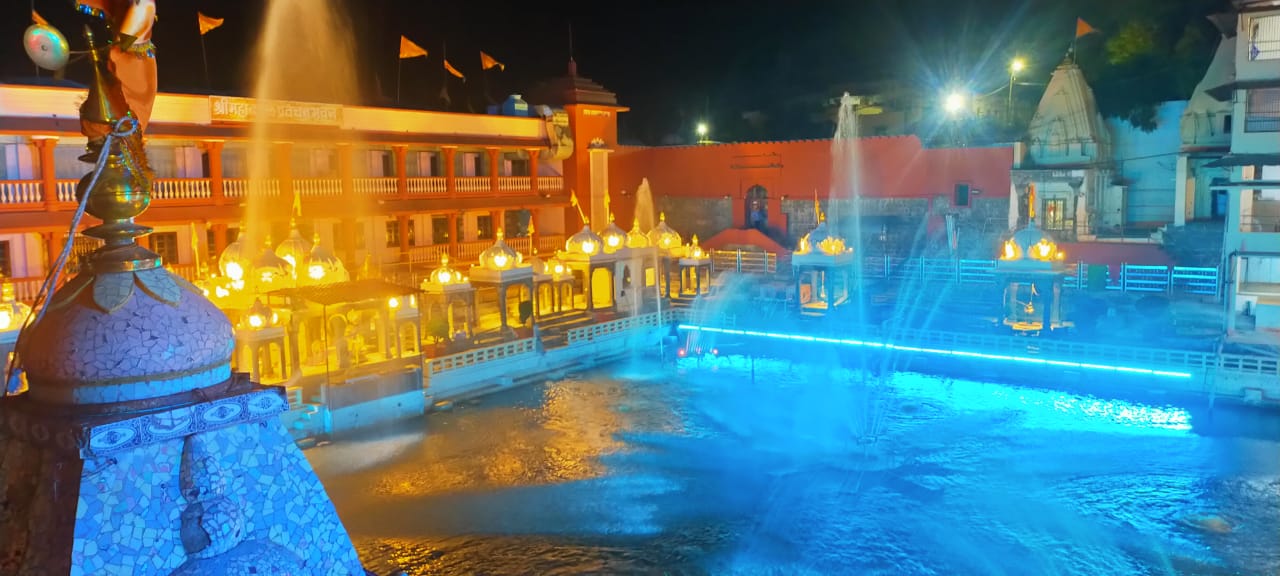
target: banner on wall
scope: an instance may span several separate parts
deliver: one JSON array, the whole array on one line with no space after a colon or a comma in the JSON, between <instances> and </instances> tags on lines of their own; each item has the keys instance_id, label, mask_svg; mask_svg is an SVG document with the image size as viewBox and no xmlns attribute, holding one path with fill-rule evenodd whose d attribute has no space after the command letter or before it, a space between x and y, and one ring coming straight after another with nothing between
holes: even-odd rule
<instances>
[{"instance_id":1,"label":"banner on wall","mask_svg":"<svg viewBox=\"0 0 1280 576\"><path fill-rule=\"evenodd\" d=\"M268 122L283 124L305 124L327 126L340 126L342 122L342 106L333 104L267 100L261 101L251 98L216 96L209 96L212 123L238 123L254 121L261 113Z\"/></svg>"}]
</instances>

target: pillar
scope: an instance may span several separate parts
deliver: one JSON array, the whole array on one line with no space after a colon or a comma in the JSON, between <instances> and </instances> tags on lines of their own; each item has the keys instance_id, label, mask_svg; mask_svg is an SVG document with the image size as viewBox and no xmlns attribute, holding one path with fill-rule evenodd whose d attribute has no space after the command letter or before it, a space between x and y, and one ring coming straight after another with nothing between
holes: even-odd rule
<instances>
[{"instance_id":1,"label":"pillar","mask_svg":"<svg viewBox=\"0 0 1280 576\"><path fill-rule=\"evenodd\" d=\"M354 196L353 157L353 151L351 143L344 142L337 145L338 172L341 185L341 197L349 206L353 201ZM356 221L354 217L349 216L341 219L341 225L343 240L343 257L348 264L349 269L359 266L356 251Z\"/></svg>"},{"instance_id":2,"label":"pillar","mask_svg":"<svg viewBox=\"0 0 1280 576\"><path fill-rule=\"evenodd\" d=\"M490 192L496 195L499 193L499 185L500 149L491 147L485 149L488 157L489 167Z\"/></svg>"},{"instance_id":3,"label":"pillar","mask_svg":"<svg viewBox=\"0 0 1280 576\"><path fill-rule=\"evenodd\" d=\"M42 185L42 193L45 210L50 211L56 210L57 196L57 183L54 153L58 140L55 136L35 140L38 150L40 161L40 177Z\"/></svg>"},{"instance_id":4,"label":"pillar","mask_svg":"<svg viewBox=\"0 0 1280 576\"><path fill-rule=\"evenodd\" d=\"M211 198L215 206L224 205L225 197L222 150L225 144L221 141L205 141L204 146L208 159L208 174Z\"/></svg>"},{"instance_id":5,"label":"pillar","mask_svg":"<svg viewBox=\"0 0 1280 576\"><path fill-rule=\"evenodd\" d=\"M1173 222L1174 226L1185 226L1188 210L1187 201L1188 197L1187 193L1188 177L1188 158L1186 154L1179 154L1176 161L1175 178L1175 192L1173 212Z\"/></svg>"},{"instance_id":6,"label":"pillar","mask_svg":"<svg viewBox=\"0 0 1280 576\"><path fill-rule=\"evenodd\" d=\"M58 256L62 248L61 235L53 232L43 232L41 234L45 250L45 256L42 268L38 276L45 276L52 267ZM28 268L27 275L32 275Z\"/></svg>"},{"instance_id":7,"label":"pillar","mask_svg":"<svg viewBox=\"0 0 1280 576\"><path fill-rule=\"evenodd\" d=\"M499 284L498 289L498 308L500 319L500 328L504 330L508 327L507 291L509 287L505 284Z\"/></svg>"},{"instance_id":8,"label":"pillar","mask_svg":"<svg viewBox=\"0 0 1280 576\"><path fill-rule=\"evenodd\" d=\"M397 220L399 247L399 261L403 263L409 262L409 253L410 249L409 236L409 216L405 214L400 214L396 216Z\"/></svg>"},{"instance_id":9,"label":"pillar","mask_svg":"<svg viewBox=\"0 0 1280 576\"><path fill-rule=\"evenodd\" d=\"M449 197L456 197L456 167L455 163L456 147L446 146L441 148L443 158L442 159L444 170L444 176L446 180L446 192ZM451 229L451 238L453 235L453 229Z\"/></svg>"},{"instance_id":10,"label":"pillar","mask_svg":"<svg viewBox=\"0 0 1280 576\"><path fill-rule=\"evenodd\" d=\"M495 238L498 231L502 231L504 236L506 235L505 222L505 210L492 210L490 213L491 220L493 227L493 234Z\"/></svg>"},{"instance_id":11,"label":"pillar","mask_svg":"<svg viewBox=\"0 0 1280 576\"><path fill-rule=\"evenodd\" d=\"M224 250L225 250L227 242L227 232L228 226L224 223L214 223L212 226L214 233L214 244L215 258L221 255ZM217 264L215 260L211 265L215 268Z\"/></svg>"},{"instance_id":12,"label":"pillar","mask_svg":"<svg viewBox=\"0 0 1280 576\"><path fill-rule=\"evenodd\" d=\"M538 246L537 239L539 232L538 220L540 215L541 210L538 208L532 208L530 211L530 226L528 230L530 245L530 252L536 250Z\"/></svg>"},{"instance_id":13,"label":"pillar","mask_svg":"<svg viewBox=\"0 0 1280 576\"><path fill-rule=\"evenodd\" d=\"M292 142L277 142L273 147L272 153L275 159L273 176L277 179L282 203L287 207L291 204L294 191L292 167Z\"/></svg>"},{"instance_id":14,"label":"pillar","mask_svg":"<svg viewBox=\"0 0 1280 576\"><path fill-rule=\"evenodd\" d=\"M395 173L397 180L397 190L398 194L401 199L407 199L409 195L407 183L407 145L394 145L393 150L395 162Z\"/></svg>"},{"instance_id":15,"label":"pillar","mask_svg":"<svg viewBox=\"0 0 1280 576\"><path fill-rule=\"evenodd\" d=\"M458 255L457 244L458 246L457 220L458 213L448 213L448 235L449 245L448 252L451 258L457 259Z\"/></svg>"},{"instance_id":16,"label":"pillar","mask_svg":"<svg viewBox=\"0 0 1280 576\"><path fill-rule=\"evenodd\" d=\"M530 186L532 192L537 193L539 189L538 183L539 171L539 163L540 149L536 148L525 149L528 155Z\"/></svg>"}]
</instances>

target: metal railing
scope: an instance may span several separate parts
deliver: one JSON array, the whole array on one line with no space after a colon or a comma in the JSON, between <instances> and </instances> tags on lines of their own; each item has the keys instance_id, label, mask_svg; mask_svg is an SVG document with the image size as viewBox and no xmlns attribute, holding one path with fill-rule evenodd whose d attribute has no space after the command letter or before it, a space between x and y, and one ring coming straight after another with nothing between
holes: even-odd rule
<instances>
[{"instance_id":1,"label":"metal railing","mask_svg":"<svg viewBox=\"0 0 1280 576\"><path fill-rule=\"evenodd\" d=\"M712 268L713 272L728 271L753 274L774 274L777 270L777 255L769 252L749 250L712 250L710 253L712 261Z\"/></svg>"},{"instance_id":2,"label":"metal railing","mask_svg":"<svg viewBox=\"0 0 1280 576\"><path fill-rule=\"evenodd\" d=\"M1219 287L1219 268L1152 266L1121 264L1118 276L1113 277L1110 266L1079 262L1066 265L1066 276L1063 284L1065 288L1088 289L1091 284L1091 274L1103 274L1099 280L1092 280L1093 286L1130 292L1163 292L1202 295L1217 295ZM937 282L952 282L963 285L994 285L997 280L997 260L966 260L878 257L864 259L863 273L867 278Z\"/></svg>"},{"instance_id":3,"label":"metal railing","mask_svg":"<svg viewBox=\"0 0 1280 576\"><path fill-rule=\"evenodd\" d=\"M1128 362L1151 368L1160 367L1195 370L1219 370L1240 373L1280 377L1280 358L1223 353L1215 353L1130 346L1114 346L1070 341L945 331L863 326L831 333L813 333L807 335L822 337L849 338L893 344L899 346L1060 359L1085 358L1101 362ZM694 323L729 328L709 319L697 318L693 309L679 309L670 311L671 321L684 324Z\"/></svg>"}]
</instances>

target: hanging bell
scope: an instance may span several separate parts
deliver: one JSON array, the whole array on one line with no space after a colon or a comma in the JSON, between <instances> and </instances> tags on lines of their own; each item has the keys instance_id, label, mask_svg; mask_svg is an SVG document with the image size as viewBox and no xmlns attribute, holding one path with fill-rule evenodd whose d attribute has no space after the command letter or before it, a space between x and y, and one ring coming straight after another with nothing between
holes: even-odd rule
<instances>
[{"instance_id":1,"label":"hanging bell","mask_svg":"<svg viewBox=\"0 0 1280 576\"><path fill-rule=\"evenodd\" d=\"M26 29L24 36L24 47L29 58L39 67L47 70L56 71L63 69L68 63L70 51L68 42L61 32L47 24L34 24Z\"/></svg>"}]
</instances>

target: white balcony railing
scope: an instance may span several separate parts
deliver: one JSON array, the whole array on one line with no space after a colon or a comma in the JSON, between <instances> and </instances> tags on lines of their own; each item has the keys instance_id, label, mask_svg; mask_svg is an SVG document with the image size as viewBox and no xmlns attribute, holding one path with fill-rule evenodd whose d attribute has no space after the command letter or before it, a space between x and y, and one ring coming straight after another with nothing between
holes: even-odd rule
<instances>
[{"instance_id":1,"label":"white balcony railing","mask_svg":"<svg viewBox=\"0 0 1280 576\"><path fill-rule=\"evenodd\" d=\"M42 182L38 180L0 180L0 204L15 204L38 203L43 201L42 188Z\"/></svg>"},{"instance_id":2,"label":"white balcony railing","mask_svg":"<svg viewBox=\"0 0 1280 576\"><path fill-rule=\"evenodd\" d=\"M500 191L527 191L531 189L531 180L529 176L505 176L499 178L498 186Z\"/></svg>"},{"instance_id":3,"label":"white balcony railing","mask_svg":"<svg viewBox=\"0 0 1280 576\"><path fill-rule=\"evenodd\" d=\"M395 177L368 177L366 178L354 178L353 185L355 193L361 195L394 195L398 194L398 179Z\"/></svg>"},{"instance_id":4,"label":"white balcony railing","mask_svg":"<svg viewBox=\"0 0 1280 576\"><path fill-rule=\"evenodd\" d=\"M279 183L276 179L256 180L252 181L242 178L234 178L232 179L224 179L223 184L224 197L231 198L240 198L248 196L249 194L274 197L279 195Z\"/></svg>"},{"instance_id":5,"label":"white balcony railing","mask_svg":"<svg viewBox=\"0 0 1280 576\"><path fill-rule=\"evenodd\" d=\"M486 192L490 190L490 179L486 177L467 176L469 177L455 177L455 184L456 190L460 192Z\"/></svg>"},{"instance_id":6,"label":"white balcony railing","mask_svg":"<svg viewBox=\"0 0 1280 576\"><path fill-rule=\"evenodd\" d=\"M295 192L302 196L311 197L336 197L342 195L342 183L340 179L334 178L303 178L293 180L293 185Z\"/></svg>"},{"instance_id":7,"label":"white balcony railing","mask_svg":"<svg viewBox=\"0 0 1280 576\"><path fill-rule=\"evenodd\" d=\"M564 188L564 181L562 176L549 176L545 177L539 177L538 188L541 191L562 191Z\"/></svg>"},{"instance_id":8,"label":"white balcony railing","mask_svg":"<svg viewBox=\"0 0 1280 576\"><path fill-rule=\"evenodd\" d=\"M408 179L408 192L412 195L430 195L445 194L447 191L447 180L443 177L412 177Z\"/></svg>"},{"instance_id":9,"label":"white balcony railing","mask_svg":"<svg viewBox=\"0 0 1280 576\"><path fill-rule=\"evenodd\" d=\"M199 179L154 179L152 185L152 200L180 200L210 198L210 192L209 179L197 178Z\"/></svg>"}]
</instances>

